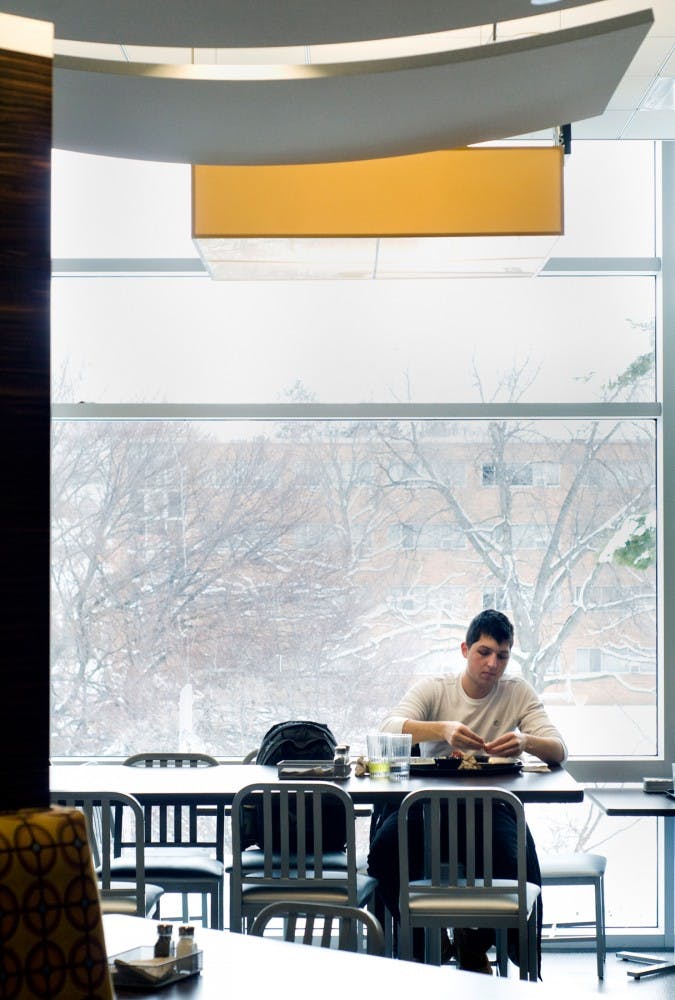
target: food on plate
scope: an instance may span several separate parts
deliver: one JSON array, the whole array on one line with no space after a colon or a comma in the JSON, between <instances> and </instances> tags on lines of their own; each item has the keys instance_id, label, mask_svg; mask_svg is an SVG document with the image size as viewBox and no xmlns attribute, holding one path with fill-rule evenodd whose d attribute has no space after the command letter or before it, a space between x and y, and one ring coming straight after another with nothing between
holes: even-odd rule
<instances>
[{"instance_id":1,"label":"food on plate","mask_svg":"<svg viewBox=\"0 0 675 1000\"><path fill-rule=\"evenodd\" d=\"M462 759L459 766L459 770L477 770L481 768L481 764L478 762L474 753L469 752L462 755Z\"/></svg>"}]
</instances>

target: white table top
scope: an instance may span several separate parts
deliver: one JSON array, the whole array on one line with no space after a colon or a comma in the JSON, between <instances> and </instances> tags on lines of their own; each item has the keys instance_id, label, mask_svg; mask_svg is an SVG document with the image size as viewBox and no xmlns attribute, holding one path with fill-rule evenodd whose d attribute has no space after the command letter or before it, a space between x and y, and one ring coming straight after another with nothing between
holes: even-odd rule
<instances>
[{"instance_id":1,"label":"white table top","mask_svg":"<svg viewBox=\"0 0 675 1000\"><path fill-rule=\"evenodd\" d=\"M342 952L221 931L197 929L195 933L197 944L204 951L202 973L188 981L143 995L171 1000L178 997L205 1000L222 1000L237 991L245 992L248 1000L297 1000L299 995L315 992L321 1000L347 1000L371 996L461 996L463 1000L511 1000L536 996L535 990L545 988L546 1000L569 1000L569 986L552 982L532 983L518 979L515 967L508 978L490 977L460 971L453 967L433 967L394 959ZM153 944L156 938L156 922L133 917L105 915L104 923L108 956L139 945ZM120 998L140 995L119 991ZM575 987L577 997L585 995Z\"/></svg>"}]
</instances>

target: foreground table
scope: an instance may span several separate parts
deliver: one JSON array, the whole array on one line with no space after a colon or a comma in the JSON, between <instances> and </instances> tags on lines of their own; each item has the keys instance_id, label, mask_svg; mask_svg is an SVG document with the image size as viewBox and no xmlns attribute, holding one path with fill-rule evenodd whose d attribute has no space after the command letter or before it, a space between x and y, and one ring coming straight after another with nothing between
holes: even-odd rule
<instances>
[{"instance_id":1,"label":"foreground table","mask_svg":"<svg viewBox=\"0 0 675 1000\"><path fill-rule=\"evenodd\" d=\"M144 996L150 998L204 1000L220 1000L239 993L251 1000L296 1000L300 994L313 991L324 1000L341 1000L371 996L415 996L446 997L452 993L466 1000L514 1000L541 995L542 985L513 978L487 977L447 967L424 966L415 963L344 952L221 931L196 929L197 944L203 951L203 972L183 982L142 994L121 990L116 993L119 998ZM105 915L104 922L107 952L110 956L137 946L153 944L156 938L156 922L135 917ZM545 982L546 1000L569 1000L569 985ZM592 996L581 991L575 986L575 997Z\"/></svg>"},{"instance_id":2,"label":"foreground table","mask_svg":"<svg viewBox=\"0 0 675 1000\"><path fill-rule=\"evenodd\" d=\"M675 800L662 793L645 793L641 787L627 788L623 787L608 789L589 789L588 794L608 816L638 816L664 817L666 826L665 849L672 852L675 844ZM672 959L665 961L660 957L635 952L619 951L616 957L644 965L644 968L626 970L627 974L635 979L675 972L675 953ZM667 889L672 898L675 894L675 881Z\"/></svg>"},{"instance_id":3,"label":"foreground table","mask_svg":"<svg viewBox=\"0 0 675 1000\"><path fill-rule=\"evenodd\" d=\"M119 764L59 764L50 766L50 787L55 790L72 792L110 790L131 794L145 804L153 803L219 805L230 805L238 790L249 783L277 781L277 767L248 764L228 764L207 768L147 768L129 767ZM470 777L455 778L417 777L402 781L353 777L340 783L355 803L397 802L410 792L426 787L455 788L470 784L494 785L512 792L524 802L577 802L583 799L583 787L563 768L557 767L548 772L495 775L486 778L470 771Z\"/></svg>"}]
</instances>

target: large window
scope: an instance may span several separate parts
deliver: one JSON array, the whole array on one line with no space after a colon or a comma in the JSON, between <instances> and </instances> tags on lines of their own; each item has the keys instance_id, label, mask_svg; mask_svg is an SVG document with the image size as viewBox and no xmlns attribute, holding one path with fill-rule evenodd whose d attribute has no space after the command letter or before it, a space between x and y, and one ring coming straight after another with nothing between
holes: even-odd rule
<instances>
[{"instance_id":1,"label":"large window","mask_svg":"<svg viewBox=\"0 0 675 1000\"><path fill-rule=\"evenodd\" d=\"M417 674L462 668L459 647L467 620L491 593L514 620L518 637L511 664L539 690L577 757L657 754L656 579L652 531L655 515L655 434L653 421L508 421L257 422L242 425L187 422L71 422L55 426L53 471L54 655L54 752L61 754L138 752L143 745L170 746L178 739L217 754L244 754L278 716L320 716L355 747ZM481 489L485 466L511 470L526 458L532 467L551 465L556 456L560 484L526 486L508 474L495 491ZM448 474L448 460L467 469L458 486ZM611 472L602 491L595 489L599 471Z\"/></svg>"},{"instance_id":2,"label":"large window","mask_svg":"<svg viewBox=\"0 0 675 1000\"><path fill-rule=\"evenodd\" d=\"M151 737L155 748L181 741L221 754L246 753L278 715L320 714L355 746L416 674L457 668L462 631L471 615L492 602L512 614L518 638L512 665L534 684L565 731L574 757L655 757L660 753L656 551L658 430L656 269L637 262L655 257L655 146L651 143L578 143L565 168L567 230L539 278L360 281L214 282L206 277L80 268L53 282L54 399L95 420L56 420L54 435L53 640L54 754L127 753ZM190 252L187 169L60 154L55 165L55 257L59 260ZM105 179L109 196L103 217L87 227L86 206ZM376 404L395 408L395 419L374 419ZM607 183L589 190L604 170Z\"/></svg>"},{"instance_id":3,"label":"large window","mask_svg":"<svg viewBox=\"0 0 675 1000\"><path fill-rule=\"evenodd\" d=\"M112 258L195 258L189 239L189 169L182 166L133 164L57 154L55 165L54 257L65 266L53 286L54 433L53 438L52 755L124 755L141 749L197 749L237 756L254 748L268 726L284 717L320 718L356 750L413 678L460 668L459 644L469 618L484 607L499 606L515 620L516 642L511 667L532 682L567 739L577 772L597 781L641 776L672 754L663 720L670 693L663 671L661 597L664 428L661 413L662 318L656 234L659 207L657 143L577 143L565 167L567 231L537 278L219 283L160 267L116 269ZM586 806L540 834L543 844L594 847L613 835ZM658 920L654 894L634 920L649 928ZM628 831L617 849L617 863L634 848ZM633 920L616 895L615 924ZM73 266L87 258L108 259L108 266Z\"/></svg>"}]
</instances>

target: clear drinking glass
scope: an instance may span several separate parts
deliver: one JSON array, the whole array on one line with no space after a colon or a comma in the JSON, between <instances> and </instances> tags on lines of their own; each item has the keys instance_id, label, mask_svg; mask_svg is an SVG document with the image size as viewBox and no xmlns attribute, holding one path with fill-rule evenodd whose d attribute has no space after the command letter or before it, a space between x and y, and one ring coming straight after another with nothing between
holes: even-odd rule
<instances>
[{"instance_id":1,"label":"clear drinking glass","mask_svg":"<svg viewBox=\"0 0 675 1000\"><path fill-rule=\"evenodd\" d=\"M368 769L370 777L375 778L388 778L390 771L388 733L369 733L367 737Z\"/></svg>"},{"instance_id":2,"label":"clear drinking glass","mask_svg":"<svg viewBox=\"0 0 675 1000\"><path fill-rule=\"evenodd\" d=\"M411 734L388 734L387 740L388 746L388 755L390 767L390 778L398 780L408 779L410 771L410 758L411 754L412 738Z\"/></svg>"}]
</instances>

